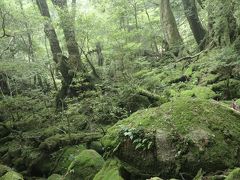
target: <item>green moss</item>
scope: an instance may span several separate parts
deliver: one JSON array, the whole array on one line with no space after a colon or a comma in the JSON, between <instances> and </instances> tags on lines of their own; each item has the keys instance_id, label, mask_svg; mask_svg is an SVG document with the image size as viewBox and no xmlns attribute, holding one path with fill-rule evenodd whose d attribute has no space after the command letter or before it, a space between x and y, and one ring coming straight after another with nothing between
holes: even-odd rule
<instances>
[{"instance_id":1,"label":"green moss","mask_svg":"<svg viewBox=\"0 0 240 180\"><path fill-rule=\"evenodd\" d=\"M240 96L240 81L235 79L230 79L228 82L227 80L221 81L212 85L212 90L219 94L220 94L222 99L228 99L239 98Z\"/></svg>"},{"instance_id":2,"label":"green moss","mask_svg":"<svg viewBox=\"0 0 240 180\"><path fill-rule=\"evenodd\" d=\"M75 158L81 152L86 149L83 145L75 145L77 146L66 147L57 152L53 154L56 158L55 158L58 162L56 167L53 173L64 174L66 173L68 168L71 163Z\"/></svg>"},{"instance_id":3,"label":"green moss","mask_svg":"<svg viewBox=\"0 0 240 180\"><path fill-rule=\"evenodd\" d=\"M240 114L236 112L216 101L193 98L182 97L168 103L163 104L161 107L147 109L139 111L133 114L128 118L119 122L112 127L108 129L107 134L103 137L102 142L105 147L110 149L114 149L118 146L119 147L116 153L117 157L132 167L138 170L133 172L151 173L149 174L163 177L172 173L172 177L175 176L173 172L177 172L177 169L181 169L191 174L195 175L201 167L204 171L210 172L234 166L240 162L238 155L238 150L240 142ZM119 145L122 141L120 133L123 129L132 129L130 128L142 129L146 132L155 132L160 144L157 150L158 162L155 162L156 157L152 153L136 151L128 141ZM160 147L163 142L164 146Z\"/></svg>"},{"instance_id":4,"label":"green moss","mask_svg":"<svg viewBox=\"0 0 240 180\"><path fill-rule=\"evenodd\" d=\"M70 179L76 179L89 180L93 179L93 178L98 171L103 167L104 161L102 157L96 151L92 150L83 150L74 160L70 165L68 169L70 173L69 176Z\"/></svg>"},{"instance_id":5,"label":"green moss","mask_svg":"<svg viewBox=\"0 0 240 180\"><path fill-rule=\"evenodd\" d=\"M236 101L237 105L239 105L240 107L240 99L239 99Z\"/></svg>"},{"instance_id":6,"label":"green moss","mask_svg":"<svg viewBox=\"0 0 240 180\"><path fill-rule=\"evenodd\" d=\"M240 178L240 168L237 168L235 169L231 172L230 173L226 178L225 180L239 180Z\"/></svg>"},{"instance_id":7,"label":"green moss","mask_svg":"<svg viewBox=\"0 0 240 180\"><path fill-rule=\"evenodd\" d=\"M187 68L184 74L184 75L189 76L191 76L193 72L193 68L192 67L188 67L190 68Z\"/></svg>"},{"instance_id":8,"label":"green moss","mask_svg":"<svg viewBox=\"0 0 240 180\"><path fill-rule=\"evenodd\" d=\"M195 97L205 99L210 99L216 97L216 93L210 89L211 88L198 86L196 87L195 87L191 90L186 90L181 92L180 95L180 96L189 97Z\"/></svg>"},{"instance_id":9,"label":"green moss","mask_svg":"<svg viewBox=\"0 0 240 180\"><path fill-rule=\"evenodd\" d=\"M7 173L8 172L12 170L10 167L0 164L0 177Z\"/></svg>"},{"instance_id":10,"label":"green moss","mask_svg":"<svg viewBox=\"0 0 240 180\"><path fill-rule=\"evenodd\" d=\"M23 180L23 179L22 175L18 173L13 171L10 171L8 172L3 176L0 178L0 180Z\"/></svg>"},{"instance_id":11,"label":"green moss","mask_svg":"<svg viewBox=\"0 0 240 180\"><path fill-rule=\"evenodd\" d=\"M61 175L57 174L53 174L49 177L48 178L47 180L63 180L63 177Z\"/></svg>"},{"instance_id":12,"label":"green moss","mask_svg":"<svg viewBox=\"0 0 240 180\"><path fill-rule=\"evenodd\" d=\"M106 161L102 169L98 172L94 178L94 180L124 180L121 176L119 172L120 164L118 161L119 160L114 159L110 159Z\"/></svg>"}]
</instances>

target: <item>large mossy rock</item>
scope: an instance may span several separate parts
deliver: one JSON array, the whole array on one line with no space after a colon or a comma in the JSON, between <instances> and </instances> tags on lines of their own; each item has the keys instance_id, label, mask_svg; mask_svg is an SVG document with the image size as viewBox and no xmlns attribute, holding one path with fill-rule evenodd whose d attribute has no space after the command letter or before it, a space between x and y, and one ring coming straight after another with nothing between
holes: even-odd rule
<instances>
[{"instance_id":1,"label":"large mossy rock","mask_svg":"<svg viewBox=\"0 0 240 180\"><path fill-rule=\"evenodd\" d=\"M13 170L10 168L10 167L0 164L0 177L7 173L8 172Z\"/></svg>"},{"instance_id":2,"label":"large mossy rock","mask_svg":"<svg viewBox=\"0 0 240 180\"><path fill-rule=\"evenodd\" d=\"M64 177L58 174L51 174L53 175L49 176L47 180L63 180L64 178Z\"/></svg>"},{"instance_id":3,"label":"large mossy rock","mask_svg":"<svg viewBox=\"0 0 240 180\"><path fill-rule=\"evenodd\" d=\"M207 87L195 86L197 87L192 88L194 89L182 91L180 94L180 96L187 97L195 97L203 99L211 99L216 97L217 96L216 93L209 88Z\"/></svg>"},{"instance_id":4,"label":"large mossy rock","mask_svg":"<svg viewBox=\"0 0 240 180\"><path fill-rule=\"evenodd\" d=\"M10 172L7 172L4 176L0 177L0 180L23 180L23 179L22 175L18 173L13 171L8 171Z\"/></svg>"},{"instance_id":5,"label":"large mossy rock","mask_svg":"<svg viewBox=\"0 0 240 180\"><path fill-rule=\"evenodd\" d=\"M231 172L230 172L228 176L227 176L225 180L240 180L240 168L236 168Z\"/></svg>"},{"instance_id":6,"label":"large mossy rock","mask_svg":"<svg viewBox=\"0 0 240 180\"><path fill-rule=\"evenodd\" d=\"M102 142L106 149L112 150L121 161L123 166L131 173L148 177L159 176L164 178L177 177L181 171L194 176L201 167L206 172L212 172L239 165L240 163L240 113L235 112L229 108L224 106L218 102L212 100L208 100L189 98L180 98L165 104L160 107L148 109L136 112L128 118L119 122L109 129L107 133L102 140Z\"/></svg>"},{"instance_id":7,"label":"large mossy rock","mask_svg":"<svg viewBox=\"0 0 240 180\"><path fill-rule=\"evenodd\" d=\"M94 180L125 180L121 177L120 172L120 166L121 166L119 162L117 161L119 160L114 159L110 159L106 161L102 169L98 172L94 178Z\"/></svg>"},{"instance_id":8,"label":"large mossy rock","mask_svg":"<svg viewBox=\"0 0 240 180\"><path fill-rule=\"evenodd\" d=\"M99 171L100 171L104 164L104 160L101 155L99 155L96 151L92 150L83 150L75 159L70 165L68 169L69 173L68 177L67 178L71 180L92 180L97 173Z\"/></svg>"}]
</instances>

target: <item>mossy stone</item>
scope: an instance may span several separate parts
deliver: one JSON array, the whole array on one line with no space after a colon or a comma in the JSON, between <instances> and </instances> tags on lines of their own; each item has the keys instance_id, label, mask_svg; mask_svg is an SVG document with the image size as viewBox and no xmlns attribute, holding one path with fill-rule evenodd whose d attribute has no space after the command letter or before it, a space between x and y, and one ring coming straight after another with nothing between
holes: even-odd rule
<instances>
[{"instance_id":1,"label":"mossy stone","mask_svg":"<svg viewBox=\"0 0 240 180\"><path fill-rule=\"evenodd\" d=\"M221 170L235 166L240 163L240 156L239 152L240 144L240 113L236 112L216 101L185 97L176 99L171 102L163 104L161 107L147 109L139 111L133 114L128 118L117 123L112 127L108 129L107 134L103 137L102 142L106 149L111 149L115 151L115 155L120 159L125 168L133 174L140 174L152 176L157 176L165 178L178 177L180 171L195 175L201 167L205 172L213 172L217 170ZM125 129L143 129L145 133L153 133L155 137L153 149L149 150L136 150L134 144L129 140L123 143L121 132Z\"/></svg>"},{"instance_id":2,"label":"mossy stone","mask_svg":"<svg viewBox=\"0 0 240 180\"><path fill-rule=\"evenodd\" d=\"M68 177L69 179L80 180L92 180L97 172L100 171L103 166L104 162L104 160L101 155L99 155L96 151L92 150L83 150L75 159L70 165L68 169L69 173L70 172Z\"/></svg>"},{"instance_id":3,"label":"mossy stone","mask_svg":"<svg viewBox=\"0 0 240 180\"><path fill-rule=\"evenodd\" d=\"M24 180L21 174L18 173L13 171L10 171L8 172L3 176L0 178L0 180Z\"/></svg>"},{"instance_id":4,"label":"mossy stone","mask_svg":"<svg viewBox=\"0 0 240 180\"><path fill-rule=\"evenodd\" d=\"M119 170L120 166L121 166L119 162L117 161L119 160L114 159L110 159L106 161L102 169L98 172L94 178L94 180L124 180L121 176Z\"/></svg>"},{"instance_id":5,"label":"mossy stone","mask_svg":"<svg viewBox=\"0 0 240 180\"><path fill-rule=\"evenodd\" d=\"M209 99L213 98L217 96L216 93L209 88L207 87L195 86L197 87L192 88L194 89L182 91L180 94L180 96L189 97L195 97L205 99Z\"/></svg>"},{"instance_id":6,"label":"mossy stone","mask_svg":"<svg viewBox=\"0 0 240 180\"><path fill-rule=\"evenodd\" d=\"M71 163L75 158L80 153L84 150L87 149L82 145L78 145L70 147L65 147L65 148L55 153L54 153L57 160L58 158L58 163L55 169L54 168L54 173L61 174L63 174L62 175L66 173L68 168Z\"/></svg>"},{"instance_id":7,"label":"mossy stone","mask_svg":"<svg viewBox=\"0 0 240 180\"><path fill-rule=\"evenodd\" d=\"M63 180L64 179L61 175L57 174L51 174L53 175L49 176L47 180Z\"/></svg>"},{"instance_id":8,"label":"mossy stone","mask_svg":"<svg viewBox=\"0 0 240 180\"><path fill-rule=\"evenodd\" d=\"M240 105L240 100L239 98L236 102L239 107Z\"/></svg>"},{"instance_id":9,"label":"mossy stone","mask_svg":"<svg viewBox=\"0 0 240 180\"><path fill-rule=\"evenodd\" d=\"M0 177L7 173L8 172L13 170L10 168L10 167L0 164Z\"/></svg>"},{"instance_id":10,"label":"mossy stone","mask_svg":"<svg viewBox=\"0 0 240 180\"><path fill-rule=\"evenodd\" d=\"M240 180L240 168L237 168L235 169L231 172L230 173L226 178L225 180Z\"/></svg>"}]
</instances>

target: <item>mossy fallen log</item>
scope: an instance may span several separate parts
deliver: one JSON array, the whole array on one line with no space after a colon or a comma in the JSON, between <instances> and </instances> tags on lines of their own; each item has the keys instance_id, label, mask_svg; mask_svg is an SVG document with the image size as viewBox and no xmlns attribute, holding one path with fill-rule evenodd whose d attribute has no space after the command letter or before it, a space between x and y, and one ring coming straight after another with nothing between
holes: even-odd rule
<instances>
[{"instance_id":1,"label":"mossy fallen log","mask_svg":"<svg viewBox=\"0 0 240 180\"><path fill-rule=\"evenodd\" d=\"M77 144L90 142L95 141L100 139L103 135L99 133L82 133L78 134L71 134L70 136L66 134L62 135L58 134L53 136L46 139L39 145L39 149L42 151L53 152L60 149L62 147L70 145L75 145Z\"/></svg>"}]
</instances>

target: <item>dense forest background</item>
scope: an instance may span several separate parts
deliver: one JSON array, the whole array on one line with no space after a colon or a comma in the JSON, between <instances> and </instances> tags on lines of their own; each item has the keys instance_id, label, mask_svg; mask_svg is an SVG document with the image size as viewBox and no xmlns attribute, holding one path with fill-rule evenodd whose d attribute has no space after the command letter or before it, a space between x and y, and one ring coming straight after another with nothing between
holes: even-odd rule
<instances>
[{"instance_id":1,"label":"dense forest background","mask_svg":"<svg viewBox=\"0 0 240 180\"><path fill-rule=\"evenodd\" d=\"M84 180L161 179L217 179L240 180L240 148L240 1L236 0L0 0L0 154L0 180L36 179L63 180Z\"/></svg>"}]
</instances>

